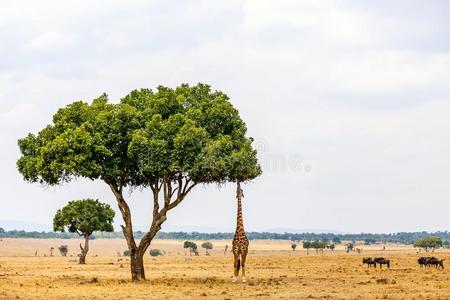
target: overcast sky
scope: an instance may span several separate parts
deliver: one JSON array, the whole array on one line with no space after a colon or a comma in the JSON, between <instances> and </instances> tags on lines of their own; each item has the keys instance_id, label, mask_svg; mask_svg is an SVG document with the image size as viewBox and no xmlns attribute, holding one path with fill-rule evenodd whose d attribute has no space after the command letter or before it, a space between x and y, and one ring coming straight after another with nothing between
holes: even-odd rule
<instances>
[{"instance_id":1,"label":"overcast sky","mask_svg":"<svg viewBox=\"0 0 450 300\"><path fill-rule=\"evenodd\" d=\"M1 194L0 227L13 220L50 226L55 211L70 200L91 197L110 203L117 213L116 230L122 222L113 195L103 183L83 180L51 188L24 182L14 166L19 155L17 139L45 127L57 109L79 99L90 101L105 91L115 103L133 89L161 85L174 87L184 82L192 83L203 82L228 94L255 138L264 175L244 187L244 222L247 230L262 230L274 228L317 229L350 232L450 230L450 2L444 1L180 1L1 1L0 6L0 174ZM235 186L198 187L184 203L171 212L163 229L233 230L235 225ZM150 224L151 198L149 191L135 192L128 196L135 225L142 230Z\"/></svg>"}]
</instances>

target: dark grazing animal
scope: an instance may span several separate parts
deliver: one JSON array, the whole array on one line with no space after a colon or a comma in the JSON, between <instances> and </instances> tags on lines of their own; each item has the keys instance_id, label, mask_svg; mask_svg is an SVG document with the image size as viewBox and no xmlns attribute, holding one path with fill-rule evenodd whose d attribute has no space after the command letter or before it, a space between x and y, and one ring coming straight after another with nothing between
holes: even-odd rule
<instances>
[{"instance_id":1,"label":"dark grazing animal","mask_svg":"<svg viewBox=\"0 0 450 300\"><path fill-rule=\"evenodd\" d=\"M420 257L418 260L418 262L421 268L424 267L429 267L434 266L435 268L439 268L444 269L443 261L444 261L443 259L439 259L435 257Z\"/></svg>"},{"instance_id":2,"label":"dark grazing animal","mask_svg":"<svg viewBox=\"0 0 450 300\"><path fill-rule=\"evenodd\" d=\"M366 257L367 258L363 258L363 261L362 259L363 264L367 264L369 269L371 266L372 268L372 266L376 268L376 264L372 258Z\"/></svg>"},{"instance_id":3,"label":"dark grazing animal","mask_svg":"<svg viewBox=\"0 0 450 300\"><path fill-rule=\"evenodd\" d=\"M425 268L428 264L427 265L428 257L421 257L418 259L418 263L420 266L420 268Z\"/></svg>"},{"instance_id":4,"label":"dark grazing animal","mask_svg":"<svg viewBox=\"0 0 450 300\"><path fill-rule=\"evenodd\" d=\"M390 260L383 257L377 257L373 259L373 260L375 264L379 264L380 265L380 269L381 269L383 264L386 264L389 269L390 267Z\"/></svg>"},{"instance_id":5,"label":"dark grazing animal","mask_svg":"<svg viewBox=\"0 0 450 300\"><path fill-rule=\"evenodd\" d=\"M443 259L439 259L435 257L431 257L427 259L427 265L434 266L435 268L439 268L444 269L443 261L444 261Z\"/></svg>"}]
</instances>

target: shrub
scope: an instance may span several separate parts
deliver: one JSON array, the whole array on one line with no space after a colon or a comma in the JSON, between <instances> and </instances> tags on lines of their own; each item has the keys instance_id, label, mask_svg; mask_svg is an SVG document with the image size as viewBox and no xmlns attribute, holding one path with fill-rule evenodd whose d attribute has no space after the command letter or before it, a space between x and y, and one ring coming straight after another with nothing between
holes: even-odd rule
<instances>
[{"instance_id":1,"label":"shrub","mask_svg":"<svg viewBox=\"0 0 450 300\"><path fill-rule=\"evenodd\" d=\"M68 251L68 245L62 245L58 248L59 250L61 255L65 257L66 255L67 257Z\"/></svg>"},{"instance_id":2,"label":"shrub","mask_svg":"<svg viewBox=\"0 0 450 300\"><path fill-rule=\"evenodd\" d=\"M150 249L149 253L151 257L152 256L154 257L158 256L162 256L163 254L161 250L157 249Z\"/></svg>"},{"instance_id":3,"label":"shrub","mask_svg":"<svg viewBox=\"0 0 450 300\"><path fill-rule=\"evenodd\" d=\"M130 251L129 250L125 250L123 253L123 256L127 257L128 256L129 258L130 254Z\"/></svg>"}]
</instances>

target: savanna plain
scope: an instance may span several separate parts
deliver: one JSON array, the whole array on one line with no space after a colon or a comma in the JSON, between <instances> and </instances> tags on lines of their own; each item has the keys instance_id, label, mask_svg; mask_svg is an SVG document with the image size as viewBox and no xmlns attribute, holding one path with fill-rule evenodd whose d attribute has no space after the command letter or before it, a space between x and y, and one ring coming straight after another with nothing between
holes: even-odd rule
<instances>
[{"instance_id":1,"label":"savanna plain","mask_svg":"<svg viewBox=\"0 0 450 300\"><path fill-rule=\"evenodd\" d=\"M386 244L383 252L382 245L358 246L362 249L361 253L346 253L343 246L338 246L335 251L326 250L323 254L310 250L309 254L299 246L296 251L290 250L290 241L251 241L246 265L247 273L247 283L231 283L233 258L230 252L224 253L225 244L231 245L231 241L212 241L214 247L209 257L200 248L200 256L190 256L182 246L184 241L168 240L155 240L149 248L164 250L165 256L152 257L147 254L145 263L147 280L135 283L130 280L129 262L127 257L117 255L127 248L125 240L98 239L91 241L91 249L85 266L77 264L78 240L23 239L3 239L0 243L0 299L450 299L450 272L447 266L442 271L434 268L421 269L417 263L417 257L424 255L432 255L450 261L450 252L446 250L437 251L432 254L424 254L409 246ZM391 268L374 269L362 264L362 257L383 256L391 260ZM63 258L56 249L63 244L69 246L69 255ZM56 250L51 258L49 250L52 246Z\"/></svg>"}]
</instances>

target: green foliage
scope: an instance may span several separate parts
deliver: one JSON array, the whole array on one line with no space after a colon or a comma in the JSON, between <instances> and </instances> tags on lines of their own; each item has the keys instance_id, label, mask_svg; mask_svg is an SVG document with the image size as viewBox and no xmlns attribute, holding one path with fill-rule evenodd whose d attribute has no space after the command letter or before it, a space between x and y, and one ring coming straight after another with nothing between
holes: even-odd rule
<instances>
[{"instance_id":1,"label":"green foliage","mask_svg":"<svg viewBox=\"0 0 450 300\"><path fill-rule=\"evenodd\" d=\"M190 253L193 252L196 256L200 255L198 253L197 247L198 248L196 243L189 241L185 241L183 246L186 250L188 248Z\"/></svg>"},{"instance_id":2,"label":"green foliage","mask_svg":"<svg viewBox=\"0 0 450 300\"><path fill-rule=\"evenodd\" d=\"M128 249L124 251L123 254L124 257L129 257L130 255L130 249L129 251Z\"/></svg>"},{"instance_id":3,"label":"green foliage","mask_svg":"<svg viewBox=\"0 0 450 300\"><path fill-rule=\"evenodd\" d=\"M213 244L210 242L203 242L201 245L201 247L207 250L209 250L213 249Z\"/></svg>"},{"instance_id":4,"label":"green foliage","mask_svg":"<svg viewBox=\"0 0 450 300\"><path fill-rule=\"evenodd\" d=\"M365 239L364 240L364 244L367 245L375 244L377 241L373 238L367 238Z\"/></svg>"},{"instance_id":5,"label":"green foliage","mask_svg":"<svg viewBox=\"0 0 450 300\"><path fill-rule=\"evenodd\" d=\"M304 241L302 245L304 249L308 249L312 248L312 242L310 241Z\"/></svg>"},{"instance_id":6,"label":"green foliage","mask_svg":"<svg viewBox=\"0 0 450 300\"><path fill-rule=\"evenodd\" d=\"M226 95L218 91L213 92L208 85L200 84L193 86L184 84L174 89L160 86L156 92L146 89L134 90L117 104L108 104L108 97L104 94L90 104L80 101L75 102L60 110L53 116L53 124L48 125L36 135L30 134L18 141L21 156L17 162L18 169L26 181L54 185L69 181L77 177L102 180L116 186L148 186L149 182L167 177L175 181L180 175L197 183L236 181L246 182L262 174L257 161L256 152L251 145L253 139L246 137L246 126Z\"/></svg>"},{"instance_id":7,"label":"green foliage","mask_svg":"<svg viewBox=\"0 0 450 300\"><path fill-rule=\"evenodd\" d=\"M326 247L330 249L330 250L334 250L335 248L335 244L331 244Z\"/></svg>"},{"instance_id":8,"label":"green foliage","mask_svg":"<svg viewBox=\"0 0 450 300\"><path fill-rule=\"evenodd\" d=\"M184 247L186 249L188 248L194 251L195 250L197 250L197 244L193 242L189 241L185 241L184 244L183 248Z\"/></svg>"},{"instance_id":9,"label":"green foliage","mask_svg":"<svg viewBox=\"0 0 450 300\"><path fill-rule=\"evenodd\" d=\"M66 229L70 232L75 232L81 235L86 235L90 236L94 231L101 231L112 232L113 228L112 224L115 214L108 204L101 203L97 200L89 199L84 199L82 200L70 201L66 206L61 209L59 209L54 217L53 224L54 231L64 232Z\"/></svg>"},{"instance_id":10,"label":"green foliage","mask_svg":"<svg viewBox=\"0 0 450 300\"><path fill-rule=\"evenodd\" d=\"M341 243L341 239L338 237L336 236L331 239L334 244L340 244Z\"/></svg>"},{"instance_id":11,"label":"green foliage","mask_svg":"<svg viewBox=\"0 0 450 300\"><path fill-rule=\"evenodd\" d=\"M163 252L161 250L157 249L150 249L149 254L150 256L154 257L158 256L162 256L163 254Z\"/></svg>"},{"instance_id":12,"label":"green foliage","mask_svg":"<svg viewBox=\"0 0 450 300\"><path fill-rule=\"evenodd\" d=\"M5 232L5 231L1 226L0 228L0 234L4 234Z\"/></svg>"},{"instance_id":13,"label":"green foliage","mask_svg":"<svg viewBox=\"0 0 450 300\"><path fill-rule=\"evenodd\" d=\"M309 243L312 243L310 244L310 248L313 248L317 250L321 249L325 249L327 247L328 243L325 241L316 240Z\"/></svg>"},{"instance_id":14,"label":"green foliage","mask_svg":"<svg viewBox=\"0 0 450 300\"><path fill-rule=\"evenodd\" d=\"M63 256L67 256L68 250L68 245L60 245L58 248L60 252L61 255Z\"/></svg>"},{"instance_id":15,"label":"green foliage","mask_svg":"<svg viewBox=\"0 0 450 300\"><path fill-rule=\"evenodd\" d=\"M351 251L353 251L354 245L354 243L352 242L348 243L346 245L346 251L347 253Z\"/></svg>"},{"instance_id":16,"label":"green foliage","mask_svg":"<svg viewBox=\"0 0 450 300\"><path fill-rule=\"evenodd\" d=\"M441 238L434 236L429 236L422 239L419 239L414 242L414 247L422 248L426 251L428 252L430 250L434 251L434 250L443 246L443 243Z\"/></svg>"},{"instance_id":17,"label":"green foliage","mask_svg":"<svg viewBox=\"0 0 450 300\"><path fill-rule=\"evenodd\" d=\"M447 240L443 241L443 247L446 248L450 248L450 240Z\"/></svg>"}]
</instances>

